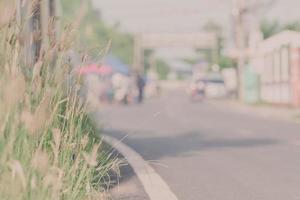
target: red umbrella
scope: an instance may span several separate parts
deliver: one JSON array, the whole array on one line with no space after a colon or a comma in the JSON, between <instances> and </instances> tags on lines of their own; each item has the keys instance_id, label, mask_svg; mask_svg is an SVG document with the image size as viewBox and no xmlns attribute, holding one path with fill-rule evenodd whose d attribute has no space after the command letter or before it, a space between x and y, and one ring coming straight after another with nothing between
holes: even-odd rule
<instances>
[{"instance_id":1,"label":"red umbrella","mask_svg":"<svg viewBox=\"0 0 300 200\"><path fill-rule=\"evenodd\" d=\"M110 75L112 72L112 68L109 66L105 65L97 66L96 64L93 64L86 66L79 69L78 72L79 74L83 75L87 74L91 74L95 73L93 74L106 75Z\"/></svg>"}]
</instances>

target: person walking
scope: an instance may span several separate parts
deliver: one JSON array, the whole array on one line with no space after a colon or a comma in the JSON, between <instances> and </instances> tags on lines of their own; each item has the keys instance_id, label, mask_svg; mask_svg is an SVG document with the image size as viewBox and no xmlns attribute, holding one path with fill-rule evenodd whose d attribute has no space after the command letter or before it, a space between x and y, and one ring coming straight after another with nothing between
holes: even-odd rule
<instances>
[{"instance_id":1,"label":"person walking","mask_svg":"<svg viewBox=\"0 0 300 200\"><path fill-rule=\"evenodd\" d=\"M138 73L137 72L136 83L138 90L138 103L142 103L144 98L144 93L145 81L143 77Z\"/></svg>"}]
</instances>

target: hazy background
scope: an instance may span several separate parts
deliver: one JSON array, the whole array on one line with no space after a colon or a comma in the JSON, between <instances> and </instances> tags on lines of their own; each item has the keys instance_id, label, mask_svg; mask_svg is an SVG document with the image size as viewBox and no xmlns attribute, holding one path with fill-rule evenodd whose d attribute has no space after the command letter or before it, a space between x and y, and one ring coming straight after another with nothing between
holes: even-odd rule
<instances>
[{"instance_id":1,"label":"hazy background","mask_svg":"<svg viewBox=\"0 0 300 200\"><path fill-rule=\"evenodd\" d=\"M203 24L209 20L213 20L223 25L226 30L230 25L230 14L232 7L231 0L149 0L93 0L95 7L101 9L102 16L104 20L110 23L120 22L121 28L126 31L133 32L188 32L200 30ZM300 15L299 11L300 5L300 0L276 0L273 6L268 9L265 13L265 17L278 19L284 22L284 21L300 19Z\"/></svg>"},{"instance_id":2,"label":"hazy background","mask_svg":"<svg viewBox=\"0 0 300 200\"><path fill-rule=\"evenodd\" d=\"M213 21L222 26L224 31L224 36L230 39L232 31L231 13L232 9L232 0L93 0L94 7L100 11L103 21L110 24L118 24L118 25L122 31L132 33L147 33L151 32L160 33L173 32L177 33L186 32L196 32L201 31L203 25L209 21ZM264 10L264 14L263 18L267 18L271 20L275 19L281 22L292 21L300 18L299 10L300 6L300 0L275 0L272 6ZM194 49L188 48L173 49L167 48L161 48L156 51L157 55L164 58L166 61L173 62L175 58L195 57Z\"/></svg>"}]
</instances>

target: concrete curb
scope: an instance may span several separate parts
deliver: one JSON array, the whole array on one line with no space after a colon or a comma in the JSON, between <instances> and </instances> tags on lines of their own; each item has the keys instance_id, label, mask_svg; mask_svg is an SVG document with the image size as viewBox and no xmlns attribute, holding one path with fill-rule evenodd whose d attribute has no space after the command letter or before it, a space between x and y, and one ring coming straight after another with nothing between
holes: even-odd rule
<instances>
[{"instance_id":1,"label":"concrete curb","mask_svg":"<svg viewBox=\"0 0 300 200\"><path fill-rule=\"evenodd\" d=\"M105 134L102 138L104 141L112 146L124 156L133 169L144 188L146 192L151 200L178 200L176 196L171 190L167 184L164 181L146 161L136 152L126 145L120 141L116 139L106 135Z\"/></svg>"}]
</instances>

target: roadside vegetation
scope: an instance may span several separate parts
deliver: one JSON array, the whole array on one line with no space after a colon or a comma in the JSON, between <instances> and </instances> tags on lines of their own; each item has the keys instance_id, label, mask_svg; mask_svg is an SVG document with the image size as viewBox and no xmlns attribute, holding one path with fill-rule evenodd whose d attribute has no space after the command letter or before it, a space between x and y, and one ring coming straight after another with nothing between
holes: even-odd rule
<instances>
[{"instance_id":1,"label":"roadside vegetation","mask_svg":"<svg viewBox=\"0 0 300 200\"><path fill-rule=\"evenodd\" d=\"M80 18L80 23L76 29L77 33L77 49L81 50L88 51L93 58L99 59L99 56L107 54L107 48L113 54L126 64L131 65L133 57L134 40L132 35L125 33L120 30L119 24L109 25L103 22L101 18L101 12L94 9L92 5L91 0L61 0L62 8L62 20L64 25L70 23L78 23L78 18Z\"/></svg>"},{"instance_id":2,"label":"roadside vegetation","mask_svg":"<svg viewBox=\"0 0 300 200\"><path fill-rule=\"evenodd\" d=\"M300 22L298 21L291 21L283 24L278 21L279 20L273 19L274 20L267 19L263 19L260 24L260 29L263 34L264 39L266 39L282 31L283 31L287 30L300 32Z\"/></svg>"},{"instance_id":3,"label":"roadside vegetation","mask_svg":"<svg viewBox=\"0 0 300 200\"><path fill-rule=\"evenodd\" d=\"M106 199L105 190L109 182L109 172L118 173L119 161L106 151L101 141L97 136L93 123L86 111L86 107L77 95L80 82L76 77L71 77L72 71L71 67L66 60L66 53L72 45L73 35L73 30L65 30L56 44L50 46L33 66L26 64L22 52L24 52L23 41L21 33L22 29L17 22L15 15L9 15L5 12L0 12L0 23L0 200L50 200L61 199L65 200L88 199ZM71 78L75 84L69 84Z\"/></svg>"},{"instance_id":4,"label":"roadside vegetation","mask_svg":"<svg viewBox=\"0 0 300 200\"><path fill-rule=\"evenodd\" d=\"M168 78L168 76L170 72L170 68L168 64L163 60L161 59L157 59L155 65L155 69L158 75L159 80L167 80Z\"/></svg>"}]
</instances>

